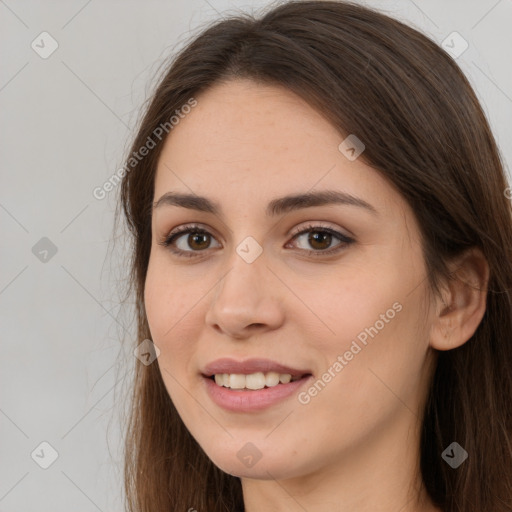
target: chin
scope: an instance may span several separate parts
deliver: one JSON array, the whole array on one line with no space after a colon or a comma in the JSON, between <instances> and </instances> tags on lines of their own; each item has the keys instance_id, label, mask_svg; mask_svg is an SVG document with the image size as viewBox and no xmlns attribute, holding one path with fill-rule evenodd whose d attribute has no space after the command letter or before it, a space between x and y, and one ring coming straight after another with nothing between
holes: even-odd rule
<instances>
[{"instance_id":1,"label":"chin","mask_svg":"<svg viewBox=\"0 0 512 512\"><path fill-rule=\"evenodd\" d=\"M290 457L275 451L272 452L272 456L266 456L261 453L261 458L251 465L251 461L244 462L243 452L240 456L235 451L233 457L230 448L222 451L209 451L205 453L219 469L228 474L236 477L260 480L282 480L295 477L302 475L301 466L297 465L297 462L290 464Z\"/></svg>"}]
</instances>

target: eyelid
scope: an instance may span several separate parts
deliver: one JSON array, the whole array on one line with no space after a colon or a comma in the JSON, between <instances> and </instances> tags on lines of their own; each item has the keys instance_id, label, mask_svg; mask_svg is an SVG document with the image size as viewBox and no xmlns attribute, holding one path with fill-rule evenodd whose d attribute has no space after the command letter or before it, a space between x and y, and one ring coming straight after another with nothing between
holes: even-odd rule
<instances>
[{"instance_id":1,"label":"eyelid","mask_svg":"<svg viewBox=\"0 0 512 512\"><path fill-rule=\"evenodd\" d=\"M307 221L306 225L303 223L289 232L287 236L295 237L299 234L315 229L321 230L325 229L326 230L343 236L348 239L353 237L349 234L345 234L339 231L340 228L336 227L332 227L331 225L325 224L321 221Z\"/></svg>"},{"instance_id":2,"label":"eyelid","mask_svg":"<svg viewBox=\"0 0 512 512\"><path fill-rule=\"evenodd\" d=\"M192 231L205 232L212 234L216 233L216 230L215 230L206 224L201 223L197 223L191 222L193 223L188 223L180 225L173 229L167 234L163 236L166 240L175 235L184 233L188 231L188 230ZM216 234L215 237L218 238Z\"/></svg>"}]
</instances>

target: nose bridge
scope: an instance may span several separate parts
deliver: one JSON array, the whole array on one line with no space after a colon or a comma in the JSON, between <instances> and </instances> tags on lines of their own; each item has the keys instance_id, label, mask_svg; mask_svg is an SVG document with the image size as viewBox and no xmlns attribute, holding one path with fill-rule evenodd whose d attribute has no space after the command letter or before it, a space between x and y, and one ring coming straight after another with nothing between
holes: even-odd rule
<instances>
[{"instance_id":1,"label":"nose bridge","mask_svg":"<svg viewBox=\"0 0 512 512\"><path fill-rule=\"evenodd\" d=\"M243 331L252 324L264 325L275 328L282 319L282 311L275 293L270 292L276 289L269 282L272 274L267 268L267 262L261 247L256 240L249 237L235 246L227 265L228 269L216 287L206 317L206 323L234 336L243 335Z\"/></svg>"},{"instance_id":2,"label":"nose bridge","mask_svg":"<svg viewBox=\"0 0 512 512\"><path fill-rule=\"evenodd\" d=\"M216 288L214 295L214 300L216 304L233 309L242 309L248 307L252 309L259 300L260 293L264 291L264 283L266 280L263 274L266 269L265 260L261 254L254 258L254 250L247 246L244 241L234 248L227 264L228 269Z\"/></svg>"}]
</instances>

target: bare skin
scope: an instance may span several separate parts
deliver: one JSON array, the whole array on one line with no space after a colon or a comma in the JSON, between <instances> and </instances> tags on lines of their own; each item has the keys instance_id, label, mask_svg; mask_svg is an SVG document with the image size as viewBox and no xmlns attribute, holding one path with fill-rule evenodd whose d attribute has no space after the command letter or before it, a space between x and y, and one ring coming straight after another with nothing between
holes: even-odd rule
<instances>
[{"instance_id":1,"label":"bare skin","mask_svg":"<svg viewBox=\"0 0 512 512\"><path fill-rule=\"evenodd\" d=\"M146 310L153 340L161 352L158 362L165 385L185 425L215 464L225 472L241 477L246 511L301 512L439 512L425 494L419 470L419 433L425 398L435 361L435 350L453 349L469 340L484 315L488 266L480 253L473 251L457 263L471 287L451 282L440 299L429 295L419 227L410 207L382 175L359 159L351 161L337 148L344 138L321 115L288 90L240 80L217 85L197 97L198 104L173 130L166 141L156 173L154 202L170 191L207 197L222 208L222 216L173 205L155 207L152 218L152 244L145 291ZM296 394L261 411L246 413L227 411L210 400L201 371L206 364L222 356L241 360L261 356L295 368L309 369L315 381L330 371L331 379L316 393L305 386ZM311 206L268 217L264 214L269 201L286 195L327 190L343 191L366 201L376 212L360 206L343 204ZM178 256L160 244L174 228L193 223L209 233L201 245L185 232L173 245L193 257ZM262 248L262 253L250 264L235 250L249 236ZM236 455L249 442L256 446L262 458L250 468ZM371 326L377 331L354 356L346 355L359 335ZM334 236L315 242L307 237L327 227L355 241L347 243ZM294 239L294 235L312 225L313 229ZM340 355L346 363L333 369ZM331 255L320 253L333 248Z\"/></svg>"}]
</instances>

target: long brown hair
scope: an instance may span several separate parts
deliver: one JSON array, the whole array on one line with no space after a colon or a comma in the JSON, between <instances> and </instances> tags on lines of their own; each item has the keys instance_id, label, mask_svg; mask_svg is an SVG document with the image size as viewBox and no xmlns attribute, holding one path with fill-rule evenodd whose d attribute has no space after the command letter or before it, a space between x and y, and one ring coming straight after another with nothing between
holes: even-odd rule
<instances>
[{"instance_id":1,"label":"long brown hair","mask_svg":"<svg viewBox=\"0 0 512 512\"><path fill-rule=\"evenodd\" d=\"M469 247L480 247L490 267L486 312L473 337L457 349L440 352L429 391L421 438L421 472L427 490L434 503L446 512L512 512L512 314L511 303L512 271L512 211L505 193L507 184L495 139L471 85L453 59L433 41L411 27L369 8L343 1L293 1L279 5L258 18L243 14L216 22L192 40L174 58L147 105L126 164L116 219L122 207L133 242L130 281L136 302L138 338L133 346L150 337L143 294L151 244L151 210L156 166L165 137L155 137L155 129L168 123L172 115L198 94L219 81L239 77L285 87L306 100L344 135L354 133L367 145L361 158L389 180L413 209L421 229L423 249L432 292L439 293L439 284L450 277L446 262ZM244 510L240 479L222 472L209 459L184 426L166 390L157 364L136 364L125 448L125 486L127 509L132 512L164 512L193 509L212 512ZM469 453L469 458L455 470L447 465L440 453L455 440ZM129 160L150 138L157 143L143 159Z\"/></svg>"}]
</instances>

